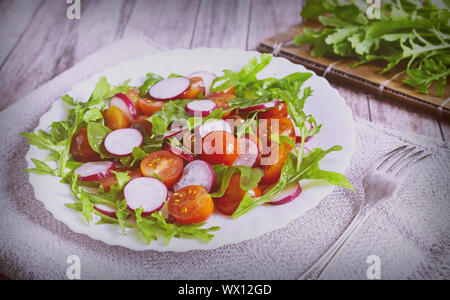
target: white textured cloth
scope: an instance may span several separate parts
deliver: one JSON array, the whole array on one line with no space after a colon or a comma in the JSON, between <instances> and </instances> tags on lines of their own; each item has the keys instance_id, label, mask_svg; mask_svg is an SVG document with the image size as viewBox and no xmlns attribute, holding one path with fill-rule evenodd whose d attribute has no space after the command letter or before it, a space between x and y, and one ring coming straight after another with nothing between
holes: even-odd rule
<instances>
[{"instance_id":1,"label":"white textured cloth","mask_svg":"<svg viewBox=\"0 0 450 300\"><path fill-rule=\"evenodd\" d=\"M22 170L27 167L24 157L28 149L26 142L18 133L31 130L37 126L39 117L49 109L51 104L78 82L120 61L137 57L157 51L157 46L141 37L132 37L107 46L0 113L0 272L12 278L23 279L66 279L67 259L69 255L78 255L81 260L81 279L296 279L339 237L356 212L364 195L361 183L363 170L382 154L404 144L416 145L432 152L433 156L412 171L396 195L378 208L342 250L340 254L323 275L329 279L366 279L367 256L376 255L381 259L381 279L450 279L450 224L449 177L450 155L448 144L430 138L397 131L362 120L357 120L357 150L346 174L356 189L352 192L338 187L314 209L283 228L251 240L209 251L191 251L183 253L161 253L154 251L137 252L117 246L110 246L81 234L72 232L67 226L55 219L34 196L26 174Z\"/></svg>"}]
</instances>

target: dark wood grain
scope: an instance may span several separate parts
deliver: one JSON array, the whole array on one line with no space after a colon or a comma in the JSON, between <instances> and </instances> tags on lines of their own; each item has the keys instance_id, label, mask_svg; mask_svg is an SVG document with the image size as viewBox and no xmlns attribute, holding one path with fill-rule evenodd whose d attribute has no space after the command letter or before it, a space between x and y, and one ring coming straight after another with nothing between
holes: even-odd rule
<instances>
[{"instance_id":1,"label":"dark wood grain","mask_svg":"<svg viewBox=\"0 0 450 300\"><path fill-rule=\"evenodd\" d=\"M1 67L7 58L14 49L42 3L43 0L36 1L12 0L2 0L0 3L0 64Z\"/></svg>"},{"instance_id":2,"label":"dark wood grain","mask_svg":"<svg viewBox=\"0 0 450 300\"><path fill-rule=\"evenodd\" d=\"M193 38L190 48L203 47L237 48L246 49L249 23L249 18L251 7L251 0L202 0L200 6Z\"/></svg>"},{"instance_id":3,"label":"dark wood grain","mask_svg":"<svg viewBox=\"0 0 450 300\"><path fill-rule=\"evenodd\" d=\"M157 0L138 0L135 5L125 30L124 36L139 34L143 34L158 43L161 47L172 48L189 48L191 43L192 37L199 8L200 0L187 0L183 1L175 0L167 0L163 1Z\"/></svg>"},{"instance_id":4,"label":"dark wood grain","mask_svg":"<svg viewBox=\"0 0 450 300\"><path fill-rule=\"evenodd\" d=\"M66 16L67 4L63 1L47 0L41 7L12 53L0 71L0 92L4 99L0 104L0 109L13 102L72 66L86 56L117 39L120 34L120 29L127 24L119 24L127 10L128 4L123 0L100 0L84 2L82 20L69 20Z\"/></svg>"},{"instance_id":5,"label":"dark wood grain","mask_svg":"<svg viewBox=\"0 0 450 300\"><path fill-rule=\"evenodd\" d=\"M282 1L272 0L252 0L251 23L249 28L247 48L249 50L255 50L261 41L280 32L282 32L290 28L294 24L298 23L300 19L300 13L303 0L286 0Z\"/></svg>"}]
</instances>

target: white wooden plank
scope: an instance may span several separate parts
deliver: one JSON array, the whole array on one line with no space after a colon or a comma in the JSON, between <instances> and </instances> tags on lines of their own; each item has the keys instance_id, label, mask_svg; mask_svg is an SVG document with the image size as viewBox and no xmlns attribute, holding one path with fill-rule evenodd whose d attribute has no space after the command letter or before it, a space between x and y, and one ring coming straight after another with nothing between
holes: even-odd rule
<instances>
[{"instance_id":1,"label":"white wooden plank","mask_svg":"<svg viewBox=\"0 0 450 300\"><path fill-rule=\"evenodd\" d=\"M11 0L4 0L0 2L0 66L2 65L17 43L31 21L37 10L43 1Z\"/></svg>"},{"instance_id":2,"label":"white wooden plank","mask_svg":"<svg viewBox=\"0 0 450 300\"><path fill-rule=\"evenodd\" d=\"M124 33L124 36L136 34L142 34L150 38L163 47L170 48L189 48L191 41L199 5L199 0L167 0L163 1L157 0L138 0L135 5Z\"/></svg>"},{"instance_id":3,"label":"white wooden plank","mask_svg":"<svg viewBox=\"0 0 450 300\"><path fill-rule=\"evenodd\" d=\"M246 49L251 4L251 0L229 0L225 1L221 0L203 0L200 5L200 9L195 30L192 44L192 48L201 47L213 47Z\"/></svg>"},{"instance_id":4,"label":"white wooden plank","mask_svg":"<svg viewBox=\"0 0 450 300\"><path fill-rule=\"evenodd\" d=\"M43 4L20 41L0 71L0 92L3 96L0 105L0 109L20 98L68 68L92 52L110 43L116 39L120 28L118 23L122 18L124 0L102 0L83 2L81 20L69 20L66 16L67 4L63 1L48 0Z\"/></svg>"},{"instance_id":5,"label":"white wooden plank","mask_svg":"<svg viewBox=\"0 0 450 300\"><path fill-rule=\"evenodd\" d=\"M300 14L302 2L301 0L254 0L252 3L251 21L247 47L250 51L256 49L260 42L276 34L287 30L295 24L300 23L301 19Z\"/></svg>"}]
</instances>

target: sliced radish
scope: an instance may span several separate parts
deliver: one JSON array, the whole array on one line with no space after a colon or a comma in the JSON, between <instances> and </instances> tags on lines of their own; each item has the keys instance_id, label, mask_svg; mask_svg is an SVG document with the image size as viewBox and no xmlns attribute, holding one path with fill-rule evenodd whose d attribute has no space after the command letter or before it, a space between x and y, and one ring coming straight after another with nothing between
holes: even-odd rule
<instances>
[{"instance_id":1,"label":"sliced radish","mask_svg":"<svg viewBox=\"0 0 450 300\"><path fill-rule=\"evenodd\" d=\"M84 164L76 169L75 169L74 173L81 176L77 180L87 182L90 181L96 181L102 179L111 175L111 172L115 167L114 163L109 161L102 161L98 162L89 162Z\"/></svg>"},{"instance_id":2,"label":"sliced radish","mask_svg":"<svg viewBox=\"0 0 450 300\"><path fill-rule=\"evenodd\" d=\"M124 112L124 113L130 121L134 120L137 116L137 112L133 102L124 94L116 94L110 101L110 106L114 106L118 108L122 111Z\"/></svg>"},{"instance_id":3,"label":"sliced radish","mask_svg":"<svg viewBox=\"0 0 450 300\"><path fill-rule=\"evenodd\" d=\"M271 205L282 205L290 202L297 198L301 193L302 191L301 187L299 183L291 183L282 193L277 196L270 202L267 202ZM264 190L264 192L268 192L272 189L273 185L268 187Z\"/></svg>"},{"instance_id":4,"label":"sliced radish","mask_svg":"<svg viewBox=\"0 0 450 300\"><path fill-rule=\"evenodd\" d=\"M181 148L174 146L168 143L167 142L164 146L165 149L170 151L174 154L181 156L185 161L190 162L196 159L195 158L192 154L191 154Z\"/></svg>"},{"instance_id":5,"label":"sliced radish","mask_svg":"<svg viewBox=\"0 0 450 300\"><path fill-rule=\"evenodd\" d=\"M152 98L160 100L170 100L175 99L182 95L185 91L189 89L190 85L190 81L186 78L182 77L174 77L176 78L171 78L163 80L154 85L149 91L149 94Z\"/></svg>"},{"instance_id":6,"label":"sliced radish","mask_svg":"<svg viewBox=\"0 0 450 300\"><path fill-rule=\"evenodd\" d=\"M187 164L184 168L182 177L179 182L174 185L174 190L175 192L187 186L194 185L199 185L203 187L207 192L211 191L215 184L215 174L213 169L211 165L204 161L200 160L196 160Z\"/></svg>"},{"instance_id":7,"label":"sliced radish","mask_svg":"<svg viewBox=\"0 0 450 300\"><path fill-rule=\"evenodd\" d=\"M205 117L211 114L211 112L217 109L217 104L214 102L210 100L196 100L191 102L186 105L186 112L192 116L199 117Z\"/></svg>"},{"instance_id":8,"label":"sliced radish","mask_svg":"<svg viewBox=\"0 0 450 300\"><path fill-rule=\"evenodd\" d=\"M212 73L204 71L198 71L200 72L196 72L189 75L188 78L198 77L202 78L203 81L205 86L205 94L204 96L206 97L210 95L210 90L212 83L216 78L216 75Z\"/></svg>"},{"instance_id":9,"label":"sliced radish","mask_svg":"<svg viewBox=\"0 0 450 300\"><path fill-rule=\"evenodd\" d=\"M276 99L275 99L270 102L256 105L245 108L238 109L243 112L249 112L262 110L272 108L277 106L278 104L279 106L279 101Z\"/></svg>"},{"instance_id":10,"label":"sliced radish","mask_svg":"<svg viewBox=\"0 0 450 300\"><path fill-rule=\"evenodd\" d=\"M126 199L127 205L130 210L134 211L139 208L143 209L142 215L149 215L158 210L162 208L168 196L168 191L165 185L160 181L156 179L147 177L142 177L131 180L125 187L124 190L124 198Z\"/></svg>"},{"instance_id":11,"label":"sliced radish","mask_svg":"<svg viewBox=\"0 0 450 300\"><path fill-rule=\"evenodd\" d=\"M260 154L260 150L256 142L253 140L247 137L242 137L238 140L239 148L239 155L238 157L233 164L233 166L246 166L251 167L255 165L257 161Z\"/></svg>"},{"instance_id":12,"label":"sliced radish","mask_svg":"<svg viewBox=\"0 0 450 300\"><path fill-rule=\"evenodd\" d=\"M179 127L181 128L176 128L172 129L166 133L164 135L164 139L168 139L176 136L185 132L189 128L185 127Z\"/></svg>"},{"instance_id":13,"label":"sliced radish","mask_svg":"<svg viewBox=\"0 0 450 300\"><path fill-rule=\"evenodd\" d=\"M228 132L232 134L233 132L232 128L231 127L226 121L222 120L207 120L206 122L197 128L199 135L203 138L210 133L214 131L224 131Z\"/></svg>"},{"instance_id":14,"label":"sliced radish","mask_svg":"<svg viewBox=\"0 0 450 300\"><path fill-rule=\"evenodd\" d=\"M94 209L98 211L100 213L109 217L117 219L117 215L116 214L118 210L115 208L107 205L101 204L95 204L94 207Z\"/></svg>"},{"instance_id":15,"label":"sliced radish","mask_svg":"<svg viewBox=\"0 0 450 300\"><path fill-rule=\"evenodd\" d=\"M110 153L116 156L122 157L130 155L135 147L140 147L143 141L143 137L142 133L138 130L133 128L126 128L124 129L120 129L113 131L107 135L104 141L104 145L106 150Z\"/></svg>"}]
</instances>

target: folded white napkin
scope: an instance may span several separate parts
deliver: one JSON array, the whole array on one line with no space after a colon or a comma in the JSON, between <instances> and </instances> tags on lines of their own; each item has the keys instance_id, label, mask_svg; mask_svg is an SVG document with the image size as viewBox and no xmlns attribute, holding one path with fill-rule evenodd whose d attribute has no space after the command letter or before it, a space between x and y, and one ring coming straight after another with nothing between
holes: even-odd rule
<instances>
[{"instance_id":1,"label":"folded white napkin","mask_svg":"<svg viewBox=\"0 0 450 300\"><path fill-rule=\"evenodd\" d=\"M184 253L161 253L154 251L137 252L117 246L110 246L68 229L66 225L56 220L34 196L27 175L23 171L26 167L24 156L28 149L26 142L18 133L36 128L40 116L48 110L53 103L76 83L121 61L145 55L160 50L155 44L142 37L132 37L114 43L97 52L1 112L0 157L0 272L12 278L29 279L66 279L67 259L72 254L81 258L81 279L296 279L337 239L355 214L364 196L361 184L362 172L382 154L404 144L415 145L430 151L434 155L413 170L396 195L378 208L349 242L324 275L331 279L365 279L368 267L367 258L371 255L377 255L381 261L381 279L449 279L450 248L449 223L450 208L448 183L450 157L448 144L426 137L397 131L357 119L357 150L346 174L356 189L352 192L338 187L314 209L281 229L264 235L259 238L209 251L192 251Z\"/></svg>"}]
</instances>

